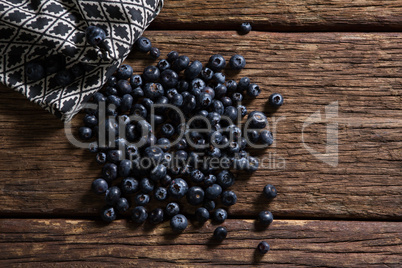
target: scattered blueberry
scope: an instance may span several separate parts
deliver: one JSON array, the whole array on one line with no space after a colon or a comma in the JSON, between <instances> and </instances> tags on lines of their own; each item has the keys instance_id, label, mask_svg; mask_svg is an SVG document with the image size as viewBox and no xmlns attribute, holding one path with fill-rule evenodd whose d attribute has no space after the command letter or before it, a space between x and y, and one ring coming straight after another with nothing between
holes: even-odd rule
<instances>
[{"instance_id":1,"label":"scattered blueberry","mask_svg":"<svg viewBox=\"0 0 402 268\"><path fill-rule=\"evenodd\" d=\"M271 199L276 197L277 196L277 192L276 188L272 185L271 184L267 184L264 188L263 191L264 195L268 198Z\"/></svg>"},{"instance_id":2,"label":"scattered blueberry","mask_svg":"<svg viewBox=\"0 0 402 268\"><path fill-rule=\"evenodd\" d=\"M229 63L230 67L235 70L240 70L244 68L246 64L246 62L243 56L236 54L230 58Z\"/></svg>"},{"instance_id":3,"label":"scattered blueberry","mask_svg":"<svg viewBox=\"0 0 402 268\"><path fill-rule=\"evenodd\" d=\"M248 34L252 29L251 25L249 24L251 23L245 22L243 23L242 23L239 30L241 34Z\"/></svg>"},{"instance_id":4,"label":"scattered blueberry","mask_svg":"<svg viewBox=\"0 0 402 268\"><path fill-rule=\"evenodd\" d=\"M225 227L221 226L217 227L214 231L213 235L214 239L216 239L218 241L223 241L227 236L227 229Z\"/></svg>"},{"instance_id":5,"label":"scattered blueberry","mask_svg":"<svg viewBox=\"0 0 402 268\"><path fill-rule=\"evenodd\" d=\"M104 30L101 28L97 26L88 26L86 30L86 39L89 44L93 46L97 46L102 43L105 39L106 38L106 34Z\"/></svg>"},{"instance_id":6,"label":"scattered blueberry","mask_svg":"<svg viewBox=\"0 0 402 268\"><path fill-rule=\"evenodd\" d=\"M258 250L261 254L265 254L270 250L270 246L269 245L266 241L263 241L259 243L257 248Z\"/></svg>"}]
</instances>

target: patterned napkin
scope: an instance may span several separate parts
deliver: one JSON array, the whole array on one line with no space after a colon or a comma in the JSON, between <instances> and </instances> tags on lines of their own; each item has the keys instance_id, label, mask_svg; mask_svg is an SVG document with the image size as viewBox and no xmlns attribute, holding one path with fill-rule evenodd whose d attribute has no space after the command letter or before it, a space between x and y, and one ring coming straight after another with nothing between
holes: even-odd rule
<instances>
[{"instance_id":1,"label":"patterned napkin","mask_svg":"<svg viewBox=\"0 0 402 268\"><path fill-rule=\"evenodd\" d=\"M44 108L63 120L69 121L81 108L84 103L97 91L104 85L108 78L121 64L128 55L135 41L159 13L163 5L163 0L35 0L0 0L0 82L25 95L28 99ZM55 74L48 74L42 79L33 82L28 80L25 74L25 63L39 61L46 65L55 57L64 61L67 69L81 62L85 68L84 75L75 79L72 83L64 87L59 86L53 82ZM103 48L92 46L86 42L85 33L86 28L92 24L105 30L107 38L103 43Z\"/></svg>"}]
</instances>

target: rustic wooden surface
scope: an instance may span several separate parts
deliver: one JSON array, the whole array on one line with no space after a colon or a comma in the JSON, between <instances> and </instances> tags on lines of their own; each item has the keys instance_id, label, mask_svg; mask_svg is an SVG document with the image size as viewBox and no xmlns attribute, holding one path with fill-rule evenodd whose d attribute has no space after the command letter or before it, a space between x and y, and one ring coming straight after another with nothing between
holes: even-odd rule
<instances>
[{"instance_id":1,"label":"rustic wooden surface","mask_svg":"<svg viewBox=\"0 0 402 268\"><path fill-rule=\"evenodd\" d=\"M378 267L382 266L398 267L402 260L400 223L392 222L337 221L301 220L277 220L267 230L255 231L253 220L227 220L224 224L229 231L227 239L220 244L210 239L211 234L216 226L208 222L203 227L191 226L182 235L174 235L166 223L154 229L139 227L128 221L117 221L108 226L98 222L85 220L45 219L2 219L0 223L0 249L2 253L0 259L5 267L17 264L53 265L58 264L63 266L80 265L97 266L101 265L160 266L218 266L223 265L240 266L273 265L277 267L297 266L302 267L322 266L331 267ZM253 250L262 239L270 242L272 250L263 257Z\"/></svg>"},{"instance_id":2,"label":"rustic wooden surface","mask_svg":"<svg viewBox=\"0 0 402 268\"><path fill-rule=\"evenodd\" d=\"M180 236L172 235L166 223L155 228L137 227L124 219L107 226L98 221L98 209L103 205L102 198L91 193L89 184L101 173L90 152L72 146L66 139L62 123L15 92L0 86L0 224L0 266L38 265L140 265L144 266L243 265L272 264L276 267L302 266L359 267L398 267L402 262L401 238L402 228L402 113L401 109L402 91L402 33L402 10L400 1L295 1L235 1L223 8L221 2L209 0L207 5L198 1L176 1L170 0L151 28L162 31L147 31L145 35L162 51L163 56L173 49L205 63L211 54L220 53L228 59L235 53L243 54L247 62L246 69L239 73L226 72L227 77L238 79L246 75L262 87L263 93L255 100L246 102L250 110L264 110L272 122L277 121L275 145L259 154L277 161L286 160L285 169L280 169L274 164L251 175L240 174L234 188L240 201L228 211L230 219L223 224L229 228L229 238L221 245L214 244L210 238L215 225L207 223L203 228L192 226ZM306 145L320 152L325 152L327 123L338 123L339 151L339 165L333 167L317 159L306 150ZM338 117L312 125L304 130L304 145L302 141L303 124L310 115L319 110L325 119L325 106L338 102ZM276 220L267 230L256 229L254 222L256 214L263 209L271 209ZM133 52L126 61L139 73L148 65L156 63L146 56ZM285 104L275 114L264 104L271 92L281 92L285 98ZM269 204L261 195L262 187L270 182L278 188L279 196ZM242 21L251 21L257 30L240 37L235 30ZM262 258L254 250L261 239L271 243L272 251ZM281 31L328 31L324 32L285 33ZM73 120L73 126L79 126L81 115ZM191 217L191 207L185 207L185 212ZM385 31L364 33L358 31Z\"/></svg>"},{"instance_id":3,"label":"rustic wooden surface","mask_svg":"<svg viewBox=\"0 0 402 268\"><path fill-rule=\"evenodd\" d=\"M248 21L252 23L255 29L273 31L374 31L380 30L391 31L400 31L402 27L401 21L402 17L402 2L398 0L387 0L383 1L369 0L355 0L351 1L341 0L272 0L268 1L254 0L233 0L226 2L215 0L202 1L194 0L170 0L165 2L163 11L156 19L151 26L152 29L207 29L211 30L222 29L236 30L242 22Z\"/></svg>"}]
</instances>

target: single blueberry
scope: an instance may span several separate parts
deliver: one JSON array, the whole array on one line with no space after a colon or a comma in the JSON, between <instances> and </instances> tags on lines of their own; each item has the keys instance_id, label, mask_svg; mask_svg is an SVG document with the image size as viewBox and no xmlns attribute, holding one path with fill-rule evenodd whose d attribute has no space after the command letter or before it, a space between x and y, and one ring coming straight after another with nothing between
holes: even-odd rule
<instances>
[{"instance_id":1,"label":"single blueberry","mask_svg":"<svg viewBox=\"0 0 402 268\"><path fill-rule=\"evenodd\" d=\"M106 37L106 35L105 31L101 28L100 27L91 25L92 26L87 27L86 32L86 39L89 44L93 46L97 46L98 45L104 41Z\"/></svg>"},{"instance_id":2,"label":"single blueberry","mask_svg":"<svg viewBox=\"0 0 402 268\"><path fill-rule=\"evenodd\" d=\"M213 219L218 223L223 223L227 218L227 211L225 209L219 208L215 210L213 214Z\"/></svg>"},{"instance_id":3,"label":"single blueberry","mask_svg":"<svg viewBox=\"0 0 402 268\"><path fill-rule=\"evenodd\" d=\"M240 26L239 32L241 33L239 34L248 34L252 29L251 24L247 22L243 22Z\"/></svg>"},{"instance_id":4,"label":"single blueberry","mask_svg":"<svg viewBox=\"0 0 402 268\"><path fill-rule=\"evenodd\" d=\"M144 221L148 218L148 214L146 208L142 206L136 206L132 211L132 220L135 222L140 224L141 223L146 222Z\"/></svg>"},{"instance_id":5,"label":"single blueberry","mask_svg":"<svg viewBox=\"0 0 402 268\"><path fill-rule=\"evenodd\" d=\"M136 40L135 45L136 49L141 52L145 53L151 50L152 46L152 45L151 41L147 38L143 36Z\"/></svg>"},{"instance_id":6,"label":"single blueberry","mask_svg":"<svg viewBox=\"0 0 402 268\"><path fill-rule=\"evenodd\" d=\"M230 60L229 59L229 64L231 68L235 70L239 70L244 68L246 64L246 62L243 56L237 54L233 56L232 56Z\"/></svg>"},{"instance_id":7,"label":"single blueberry","mask_svg":"<svg viewBox=\"0 0 402 268\"><path fill-rule=\"evenodd\" d=\"M170 222L170 225L173 231L178 232L182 232L186 229L188 225L188 221L186 217L185 216L181 214L176 214L178 215L173 216Z\"/></svg>"},{"instance_id":8,"label":"single blueberry","mask_svg":"<svg viewBox=\"0 0 402 268\"><path fill-rule=\"evenodd\" d=\"M139 185L138 181L134 178L131 177L127 177L122 180L120 188L121 188L121 191L125 194L132 194L138 191L139 187Z\"/></svg>"},{"instance_id":9,"label":"single blueberry","mask_svg":"<svg viewBox=\"0 0 402 268\"><path fill-rule=\"evenodd\" d=\"M202 203L204 199L204 192L202 188L198 186L194 186L190 188L187 193L187 200L190 205L194 205L194 206L198 205Z\"/></svg>"},{"instance_id":10,"label":"single blueberry","mask_svg":"<svg viewBox=\"0 0 402 268\"><path fill-rule=\"evenodd\" d=\"M237 197L235 193L232 191L224 191L222 194L221 198L222 204L226 206L230 206L234 205L237 201Z\"/></svg>"},{"instance_id":11,"label":"single blueberry","mask_svg":"<svg viewBox=\"0 0 402 268\"><path fill-rule=\"evenodd\" d=\"M105 179L100 178L93 180L91 187L94 193L95 192L97 194L101 194L105 193L108 188L108 184Z\"/></svg>"},{"instance_id":12,"label":"single blueberry","mask_svg":"<svg viewBox=\"0 0 402 268\"><path fill-rule=\"evenodd\" d=\"M102 220L108 223L109 223L115 220L116 218L116 213L113 207L105 207L101 212L101 216Z\"/></svg>"},{"instance_id":13,"label":"single blueberry","mask_svg":"<svg viewBox=\"0 0 402 268\"><path fill-rule=\"evenodd\" d=\"M174 202L170 202L169 205L168 203L165 209L165 214L169 217L173 217L173 216L178 214L180 212L180 208L178 204Z\"/></svg>"},{"instance_id":14,"label":"single blueberry","mask_svg":"<svg viewBox=\"0 0 402 268\"><path fill-rule=\"evenodd\" d=\"M221 226L217 227L214 231L213 235L214 239L216 239L218 241L223 241L227 236L227 229L225 227Z\"/></svg>"},{"instance_id":15,"label":"single blueberry","mask_svg":"<svg viewBox=\"0 0 402 268\"><path fill-rule=\"evenodd\" d=\"M201 207L196 209L195 214L196 219L199 223L203 223L207 221L209 219L210 215L209 211L206 208L202 207Z\"/></svg>"},{"instance_id":16,"label":"single blueberry","mask_svg":"<svg viewBox=\"0 0 402 268\"><path fill-rule=\"evenodd\" d=\"M124 80L130 78L133 74L133 69L130 65L124 64L120 66L116 72L116 75L118 79L122 79Z\"/></svg>"},{"instance_id":17,"label":"single blueberry","mask_svg":"<svg viewBox=\"0 0 402 268\"><path fill-rule=\"evenodd\" d=\"M226 66L226 62L222 55L217 54L212 56L211 56L208 63L208 67L215 72L219 72L221 70Z\"/></svg>"}]
</instances>

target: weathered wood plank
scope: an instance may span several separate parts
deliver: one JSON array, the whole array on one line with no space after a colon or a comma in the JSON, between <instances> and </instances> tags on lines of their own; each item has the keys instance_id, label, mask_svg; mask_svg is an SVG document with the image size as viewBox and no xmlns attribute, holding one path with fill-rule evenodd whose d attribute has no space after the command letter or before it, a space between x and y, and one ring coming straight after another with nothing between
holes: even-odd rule
<instances>
[{"instance_id":1,"label":"weathered wood plank","mask_svg":"<svg viewBox=\"0 0 402 268\"><path fill-rule=\"evenodd\" d=\"M269 116L270 112L265 104L267 97L274 91L282 93L286 97L285 104L274 116L284 118L277 124L276 143L262 155L278 161L286 160L286 169L272 168L261 169L249 178L242 174L233 188L238 194L238 203L230 209L230 215L253 217L263 208L269 208L278 217L318 217L402 219L401 140L402 123L401 100L402 33L371 34L361 33L323 33L305 34L263 33L255 32L245 37L239 37L235 32L150 32L146 34L162 51L163 56L173 49L206 62L210 54L221 53L227 58L236 53L243 54L247 61L246 69L239 74L227 73L228 77L248 76L261 85L263 92L259 98L248 103L250 111L262 108ZM21 96L2 87L0 93L0 193L1 213L7 215L26 214L79 215L94 215L102 205L101 198L93 195L89 190L91 181L100 174L100 168L89 153L73 147L65 138L62 124L39 108L24 100ZM326 137L326 123L322 122L311 126L304 131L304 145L302 139L303 122L314 112L319 111L324 115L326 105L338 100L338 115L334 120L338 125L339 149L339 163L337 167L333 167L317 159L307 151L305 145L325 153ZM279 196L269 204L261 196L262 187L268 183L276 184ZM133 64L137 72L152 62L149 58L134 52L126 62ZM76 118L73 123L78 124L80 118Z\"/></svg>"},{"instance_id":2,"label":"weathered wood plank","mask_svg":"<svg viewBox=\"0 0 402 268\"><path fill-rule=\"evenodd\" d=\"M318 266L323 267L398 267L402 261L401 232L401 224L396 222L311 221L277 220L266 230L255 232L253 220L227 220L224 224L228 230L228 238L219 245L210 238L216 225L207 222L203 227L191 226L181 235L173 235L167 222L154 228L150 227L137 227L132 223L125 221L118 221L106 226L93 221L53 219L48 220L34 219L0 219L0 264L4 266L28 264L91 265L143 265L152 266L203 265L241 265L254 266L260 264L281 267L297 266L304 267ZM267 241L271 247L271 251L263 256L256 253L256 247L261 240Z\"/></svg>"},{"instance_id":3,"label":"weathered wood plank","mask_svg":"<svg viewBox=\"0 0 402 268\"><path fill-rule=\"evenodd\" d=\"M170 0L165 2L165 6L160 14L150 26L155 29L226 29L237 30L242 22L251 22L255 29L261 30L278 31L312 31L347 30L351 31L402 30L402 4L399 0L377 1L373 0L357 1L337 1L297 0L293 1L283 0L268 1L258 0L251 1L243 0L224 2L217 0L202 1L192 0Z\"/></svg>"}]
</instances>

